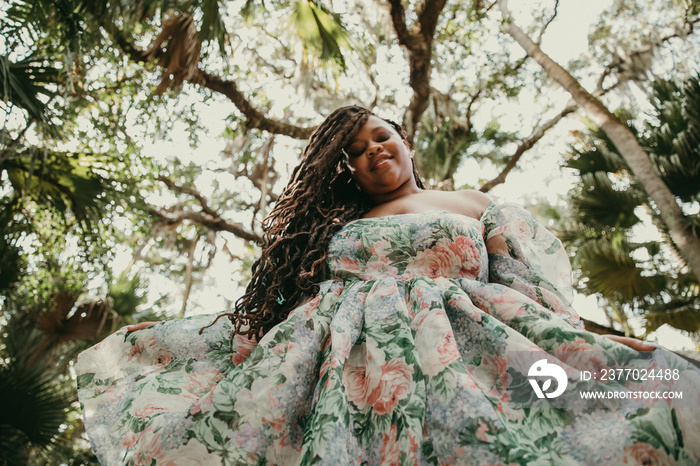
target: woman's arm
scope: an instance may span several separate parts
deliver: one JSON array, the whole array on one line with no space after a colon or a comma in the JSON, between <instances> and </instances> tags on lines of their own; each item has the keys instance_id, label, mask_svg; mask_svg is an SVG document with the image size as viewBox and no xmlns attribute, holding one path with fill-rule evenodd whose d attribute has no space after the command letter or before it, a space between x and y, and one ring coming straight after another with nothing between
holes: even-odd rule
<instances>
[{"instance_id":1,"label":"woman's arm","mask_svg":"<svg viewBox=\"0 0 700 466\"><path fill-rule=\"evenodd\" d=\"M647 343L642 341L635 338L619 336L617 335L607 334L603 336L615 342L620 343L629 347L637 351L652 351L656 349L656 346Z\"/></svg>"},{"instance_id":2,"label":"woman's arm","mask_svg":"<svg viewBox=\"0 0 700 466\"><path fill-rule=\"evenodd\" d=\"M503 256L510 257L509 249L504 236L499 234L490 238L486 242L486 249L489 254L498 254Z\"/></svg>"},{"instance_id":3,"label":"woman's arm","mask_svg":"<svg viewBox=\"0 0 700 466\"><path fill-rule=\"evenodd\" d=\"M459 202L462 207L463 214L477 218L481 218L488 207L493 202L488 195L477 190L469 189L455 192L459 198ZM501 234L489 238L486 242L486 249L489 254L497 254L510 257L509 250L504 236Z\"/></svg>"},{"instance_id":4,"label":"woman's arm","mask_svg":"<svg viewBox=\"0 0 700 466\"><path fill-rule=\"evenodd\" d=\"M147 327L161 323L163 321L149 321L147 322L141 322L136 324L130 325L126 327L127 331L132 332L140 330Z\"/></svg>"}]
</instances>

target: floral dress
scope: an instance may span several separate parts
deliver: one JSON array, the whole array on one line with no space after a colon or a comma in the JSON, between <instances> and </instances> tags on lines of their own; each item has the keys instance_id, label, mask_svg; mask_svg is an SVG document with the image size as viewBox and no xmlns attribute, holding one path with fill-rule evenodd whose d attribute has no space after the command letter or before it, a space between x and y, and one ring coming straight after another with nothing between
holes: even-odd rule
<instances>
[{"instance_id":1,"label":"floral dress","mask_svg":"<svg viewBox=\"0 0 700 466\"><path fill-rule=\"evenodd\" d=\"M700 460L700 371L661 347L650 353L640 353L585 330L571 306L570 265L560 242L520 207L491 205L480 220L442 211L355 220L343 227L329 245L328 279L322 283L318 294L299 306L257 343L232 333L230 322L225 318L198 334L214 317L210 315L165 322L136 332L121 330L80 355L77 365L79 394L86 430L102 464L152 465L327 464L333 465L514 464L698 464ZM683 391L683 400L651 399L603 400L594 405L574 397L539 398L534 385L552 393L551 385L531 372L543 364L557 364L568 380L567 393L578 394L583 388L631 393L643 390ZM636 381L620 377L599 381L583 378L583 371L606 373L617 368L658 369L663 377ZM485 238L503 233L514 258L486 254Z\"/></svg>"}]
</instances>

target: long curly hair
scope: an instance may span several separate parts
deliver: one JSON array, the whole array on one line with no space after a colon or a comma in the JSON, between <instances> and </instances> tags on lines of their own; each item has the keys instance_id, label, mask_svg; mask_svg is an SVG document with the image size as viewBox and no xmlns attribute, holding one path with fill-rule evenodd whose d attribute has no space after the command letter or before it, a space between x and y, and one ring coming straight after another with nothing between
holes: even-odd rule
<instances>
[{"instance_id":1,"label":"long curly hair","mask_svg":"<svg viewBox=\"0 0 700 466\"><path fill-rule=\"evenodd\" d=\"M347 106L335 110L312 134L302 154L301 162L293 171L289 182L270 213L263 221L263 252L252 268L252 278L243 296L236 302L234 311L219 316L228 316L234 324L234 332L258 340L271 329L286 318L291 310L319 291L319 283L325 279L329 243L332 236L348 222L363 217L374 205L372 199L362 191L353 180L344 149L373 113L363 107ZM385 119L405 140L406 134L401 125ZM412 169L419 188L424 188L414 164Z\"/></svg>"}]
</instances>

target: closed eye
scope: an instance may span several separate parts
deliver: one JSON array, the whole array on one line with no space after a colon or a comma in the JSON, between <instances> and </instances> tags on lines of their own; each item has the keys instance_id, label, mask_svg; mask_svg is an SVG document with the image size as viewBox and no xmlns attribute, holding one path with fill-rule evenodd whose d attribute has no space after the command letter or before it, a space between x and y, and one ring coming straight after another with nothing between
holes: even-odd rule
<instances>
[{"instance_id":1,"label":"closed eye","mask_svg":"<svg viewBox=\"0 0 700 466\"><path fill-rule=\"evenodd\" d=\"M366 151L367 147L364 142L355 142L346 148L345 151L350 158L356 158L362 155ZM385 142L391 137L391 133L386 130L376 133L375 138L376 142Z\"/></svg>"},{"instance_id":2,"label":"closed eye","mask_svg":"<svg viewBox=\"0 0 700 466\"><path fill-rule=\"evenodd\" d=\"M390 134L389 132L382 132L377 135L377 142L383 142L389 139L391 135Z\"/></svg>"},{"instance_id":3,"label":"closed eye","mask_svg":"<svg viewBox=\"0 0 700 466\"><path fill-rule=\"evenodd\" d=\"M360 143L357 143L350 145L346 150L347 155L351 158L354 158L358 157L363 154L366 148L365 144Z\"/></svg>"}]
</instances>

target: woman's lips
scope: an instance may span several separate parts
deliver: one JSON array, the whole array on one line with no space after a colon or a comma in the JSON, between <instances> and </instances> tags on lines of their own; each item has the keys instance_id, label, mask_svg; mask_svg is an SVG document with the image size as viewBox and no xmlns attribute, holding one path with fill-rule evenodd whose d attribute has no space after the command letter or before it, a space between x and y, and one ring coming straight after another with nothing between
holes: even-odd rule
<instances>
[{"instance_id":1,"label":"woman's lips","mask_svg":"<svg viewBox=\"0 0 700 466\"><path fill-rule=\"evenodd\" d=\"M392 157L391 155L387 154L381 154L375 158L370 169L370 171L374 171L375 169L379 168L387 163Z\"/></svg>"}]
</instances>

